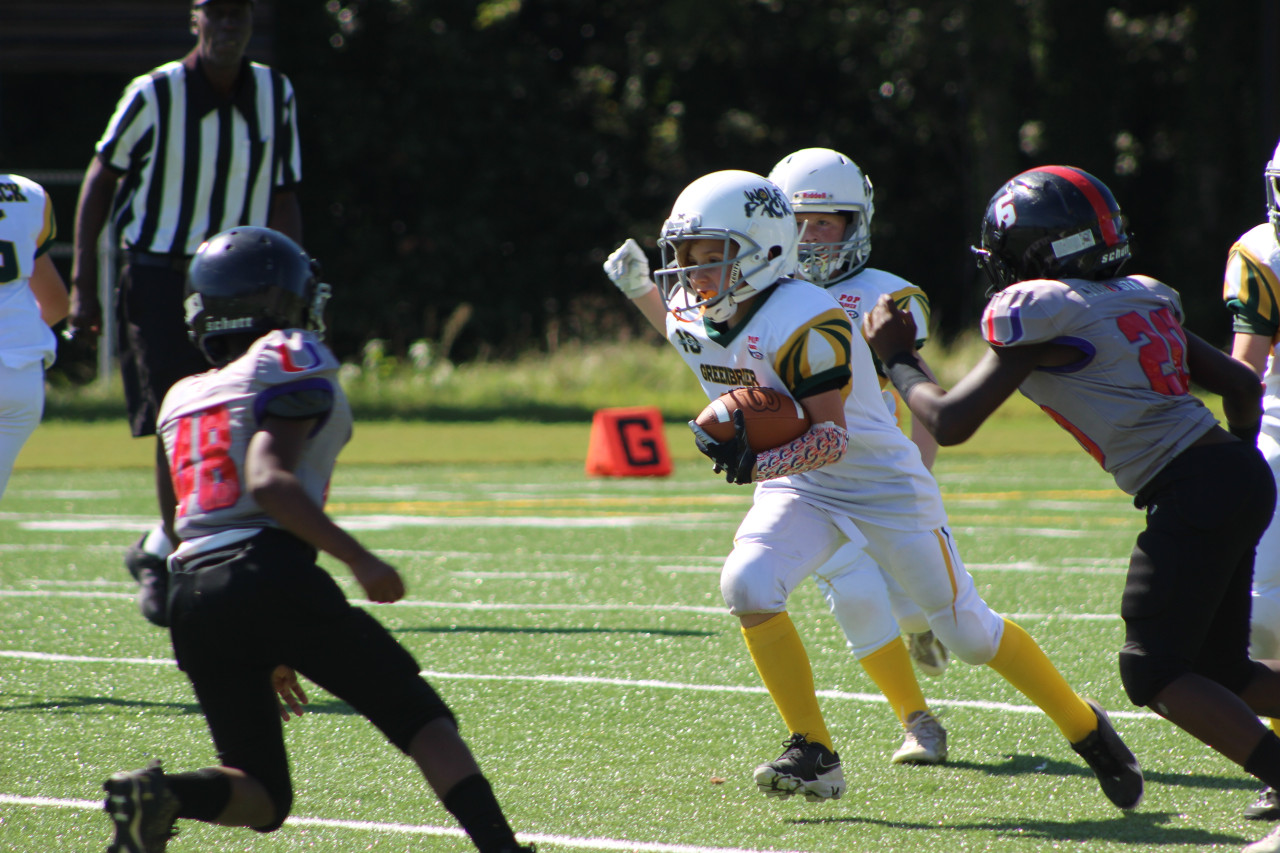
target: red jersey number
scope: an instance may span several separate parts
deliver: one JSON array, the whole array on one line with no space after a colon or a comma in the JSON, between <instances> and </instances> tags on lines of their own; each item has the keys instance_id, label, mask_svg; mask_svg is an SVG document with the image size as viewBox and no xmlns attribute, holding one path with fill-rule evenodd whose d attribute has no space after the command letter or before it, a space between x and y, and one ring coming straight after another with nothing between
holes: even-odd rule
<instances>
[{"instance_id":1,"label":"red jersey number","mask_svg":"<svg viewBox=\"0 0 1280 853\"><path fill-rule=\"evenodd\" d=\"M1170 310L1166 308L1159 308L1145 317L1136 311L1117 317L1117 327L1131 343L1143 342L1138 351L1139 362L1151 388L1158 393L1171 396L1181 396L1189 393L1189 376L1185 362L1186 342L1185 333Z\"/></svg>"},{"instance_id":2,"label":"red jersey number","mask_svg":"<svg viewBox=\"0 0 1280 853\"><path fill-rule=\"evenodd\" d=\"M177 503L177 516L183 516L190 510L209 511L231 507L238 501L241 491L239 473L230 454L231 437L229 411L225 406L217 406L178 420L174 449L174 458L170 460Z\"/></svg>"}]
</instances>

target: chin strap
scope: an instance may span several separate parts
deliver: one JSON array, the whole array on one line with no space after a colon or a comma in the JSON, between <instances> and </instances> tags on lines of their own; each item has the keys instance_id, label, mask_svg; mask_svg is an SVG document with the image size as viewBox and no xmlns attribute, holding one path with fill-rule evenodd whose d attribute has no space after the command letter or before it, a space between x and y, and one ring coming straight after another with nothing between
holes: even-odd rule
<instances>
[{"instance_id":1,"label":"chin strap","mask_svg":"<svg viewBox=\"0 0 1280 853\"><path fill-rule=\"evenodd\" d=\"M845 428L828 421L811 426L807 432L791 442L758 454L754 478L756 482L817 469L837 461L843 457L848 444L848 433Z\"/></svg>"}]
</instances>

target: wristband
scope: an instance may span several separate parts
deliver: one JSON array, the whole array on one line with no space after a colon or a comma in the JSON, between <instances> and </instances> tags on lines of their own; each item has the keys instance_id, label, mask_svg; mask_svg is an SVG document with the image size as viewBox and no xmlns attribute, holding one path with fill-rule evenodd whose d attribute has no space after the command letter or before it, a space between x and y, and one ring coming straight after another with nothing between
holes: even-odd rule
<instances>
[{"instance_id":1,"label":"wristband","mask_svg":"<svg viewBox=\"0 0 1280 853\"><path fill-rule=\"evenodd\" d=\"M915 355L906 351L893 355L883 366L886 377L890 380L905 402L910 391L918 384L933 382L920 366Z\"/></svg>"}]
</instances>

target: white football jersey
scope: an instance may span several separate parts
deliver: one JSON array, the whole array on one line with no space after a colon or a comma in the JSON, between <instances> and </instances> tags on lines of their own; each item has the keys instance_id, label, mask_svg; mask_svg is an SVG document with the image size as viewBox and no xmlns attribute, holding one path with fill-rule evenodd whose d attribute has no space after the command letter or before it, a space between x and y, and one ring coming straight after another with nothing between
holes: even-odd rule
<instances>
[{"instance_id":1,"label":"white football jersey","mask_svg":"<svg viewBox=\"0 0 1280 853\"><path fill-rule=\"evenodd\" d=\"M1190 392L1180 298L1173 289L1150 277L1136 275L1101 281L1076 279L1023 281L993 295L982 316L982 336L995 348L1051 342L1070 345L1083 352L1080 361L1059 367L1035 369L1018 389L1066 429L1127 493L1134 494L1167 463L1216 424L1215 416Z\"/></svg>"},{"instance_id":2,"label":"white football jersey","mask_svg":"<svg viewBox=\"0 0 1280 853\"><path fill-rule=\"evenodd\" d=\"M43 361L46 367L54 361L57 346L54 334L42 318L39 307L29 283L36 259L49 250L57 232L52 202L39 184L18 175L0 174L0 363L15 369Z\"/></svg>"},{"instance_id":3,"label":"white football jersey","mask_svg":"<svg viewBox=\"0 0 1280 853\"><path fill-rule=\"evenodd\" d=\"M835 386L844 394L848 447L842 460L811 471L758 483L757 490L786 490L811 503L855 519L863 519L894 529L911 530L940 527L946 523L938 486L922 463L917 446L904 435L885 406L869 348L860 334L854 333L848 317L829 291L805 281L785 278L749 303L742 321L731 329L710 328L702 319L682 320L695 312L679 311L690 303L684 291L677 288L669 304L666 335L698 379L710 400L735 387L770 387L798 399Z\"/></svg>"},{"instance_id":4,"label":"white football jersey","mask_svg":"<svg viewBox=\"0 0 1280 853\"><path fill-rule=\"evenodd\" d=\"M1263 402L1264 415L1263 428L1274 435L1280 435L1280 366L1277 359L1277 339L1280 335L1280 252L1273 227L1267 223L1256 226L1245 234L1230 248L1224 279L1224 301L1234 316L1234 332L1263 336L1271 339L1272 344L1263 379L1265 390Z\"/></svg>"},{"instance_id":5,"label":"white football jersey","mask_svg":"<svg viewBox=\"0 0 1280 853\"><path fill-rule=\"evenodd\" d=\"M889 272L873 268L864 268L856 274L839 282L829 285L827 289L845 310L855 331L861 334L863 317L874 307L881 295L889 294L899 308L913 317L917 329L916 349L921 348L928 338L930 319L930 304L924 291L902 278ZM889 410L897 416L897 398L887 378L882 373L878 359L872 351L872 357L878 373L883 397Z\"/></svg>"},{"instance_id":6,"label":"white football jersey","mask_svg":"<svg viewBox=\"0 0 1280 853\"><path fill-rule=\"evenodd\" d=\"M306 409L316 397L333 402L309 439L295 472L307 494L323 507L336 457L353 432L350 407L336 377L340 362L313 332L294 329L270 332L254 343L244 355L222 368L179 380L168 392L159 412L157 430L163 439L178 502L174 528L182 541L177 555L187 556L252 535L260 528L277 526L242 486L247 446L268 411L285 410L296 401Z\"/></svg>"}]
</instances>

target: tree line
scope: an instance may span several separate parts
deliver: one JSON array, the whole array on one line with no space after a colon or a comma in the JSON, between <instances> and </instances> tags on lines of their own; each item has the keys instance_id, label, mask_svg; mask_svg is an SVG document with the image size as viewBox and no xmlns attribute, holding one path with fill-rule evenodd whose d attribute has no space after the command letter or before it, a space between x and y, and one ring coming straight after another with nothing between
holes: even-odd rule
<instances>
[{"instance_id":1,"label":"tree line","mask_svg":"<svg viewBox=\"0 0 1280 853\"><path fill-rule=\"evenodd\" d=\"M783 155L805 146L833 147L855 158L877 191L871 264L904 276L929 292L942 339L972 327L985 298L969 253L986 203L1007 177L1037 164L1064 163L1084 168L1110 185L1130 220L1136 255L1128 269L1154 275L1181 291L1192 331L1221 344L1230 332L1220 298L1222 268L1232 240L1265 217L1262 174L1280 130L1275 91L1277 26L1273 0L1234 3L1014 0L500 0L275 0L275 65L291 76L298 92L304 160L303 209L307 243L335 287L331 333L338 354L349 356L374 337L400 355L416 340L447 341L452 359L499 357L564 341L644 333L599 270L607 253L633 235L657 258L654 239L679 190L702 173L731 167L766 173ZM69 166L83 166L95 137L76 140ZM113 104L107 103L92 133L99 133Z\"/></svg>"}]
</instances>

